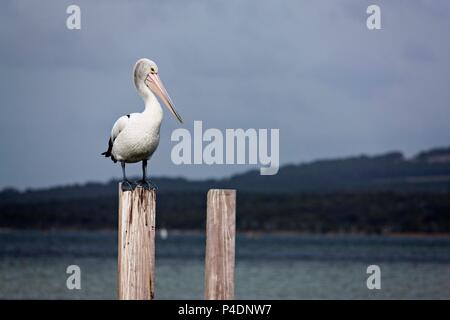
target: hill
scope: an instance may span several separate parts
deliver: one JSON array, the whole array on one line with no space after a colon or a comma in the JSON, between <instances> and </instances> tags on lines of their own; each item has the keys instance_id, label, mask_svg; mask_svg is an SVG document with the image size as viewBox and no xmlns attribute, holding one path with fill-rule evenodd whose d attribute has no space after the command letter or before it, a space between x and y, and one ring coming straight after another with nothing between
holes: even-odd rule
<instances>
[{"instance_id":1,"label":"hill","mask_svg":"<svg viewBox=\"0 0 450 320\"><path fill-rule=\"evenodd\" d=\"M157 224L168 228L187 229L204 229L205 195L208 188L234 188L238 190L238 228L242 230L284 230L308 232L362 232L366 233L399 232L450 233L450 148L441 148L422 152L408 160L399 151L376 156L360 156L343 159L325 160L281 167L276 176L260 176L258 171L251 171L225 179L192 181L181 178L155 178L155 182L159 187ZM117 218L117 181L112 180L107 183L91 183L20 192L13 189L6 189L0 192L0 228L115 228Z\"/></svg>"},{"instance_id":2,"label":"hill","mask_svg":"<svg viewBox=\"0 0 450 320\"><path fill-rule=\"evenodd\" d=\"M184 178L155 178L154 182L158 185L160 193L186 192L205 192L211 188L234 188L240 191L250 192L279 193L305 193L358 192L393 191L406 192L443 192L450 191L450 147L429 150L420 153L411 159L407 159L399 152L392 152L372 157L363 155L341 159L321 160L308 163L282 166L276 176L260 176L258 170L251 171L228 178L215 180L188 180ZM63 186L22 192L9 188L0 192L0 203L7 201L23 201L56 199L85 198L116 195L118 180L112 180L106 183L88 183L80 185Z\"/></svg>"}]
</instances>

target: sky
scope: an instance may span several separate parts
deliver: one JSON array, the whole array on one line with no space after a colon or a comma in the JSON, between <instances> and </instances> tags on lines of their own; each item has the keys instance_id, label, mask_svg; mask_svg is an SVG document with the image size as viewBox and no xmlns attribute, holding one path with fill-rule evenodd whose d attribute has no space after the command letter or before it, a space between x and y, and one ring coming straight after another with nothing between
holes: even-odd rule
<instances>
[{"instance_id":1,"label":"sky","mask_svg":"<svg viewBox=\"0 0 450 320\"><path fill-rule=\"evenodd\" d=\"M161 132L161 142L149 165L150 176L182 176L190 178L223 177L253 168L245 165L174 165L169 155L175 143L169 140L173 130L182 127L192 130L194 120L202 120L205 128L276 128L280 129L280 163L284 164L363 154L376 154L398 149L409 156L424 149L449 145L450 129L450 38L450 2L446 0L370 0L272 1L268 0L204 1L36 1L10 0L0 2L0 102L2 114L0 118L0 187L33 188L93 181L107 181L121 176L120 166L100 156L106 147L112 125L119 116L143 110L143 103L132 83L132 68L137 59L144 57L154 60L158 64L160 76L186 123L181 126L166 110ZM66 9L71 3L81 7L81 30L68 30ZM368 30L366 9L372 3L381 7L381 30ZM140 165L129 165L129 175L139 174Z\"/></svg>"}]
</instances>

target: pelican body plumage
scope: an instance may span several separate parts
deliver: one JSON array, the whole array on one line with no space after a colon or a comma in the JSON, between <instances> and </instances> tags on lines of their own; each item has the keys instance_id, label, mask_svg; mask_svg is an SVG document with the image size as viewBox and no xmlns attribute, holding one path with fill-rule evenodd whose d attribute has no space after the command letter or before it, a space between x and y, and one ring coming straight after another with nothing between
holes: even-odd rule
<instances>
[{"instance_id":1,"label":"pelican body plumage","mask_svg":"<svg viewBox=\"0 0 450 320\"><path fill-rule=\"evenodd\" d=\"M119 161L121 163L123 176L122 189L125 191L132 190L134 186L126 177L125 168L125 163L134 163L142 161L142 165L143 175L142 180L138 181L138 185L147 188L157 188L151 181L147 179L147 163L150 158L158 147L160 138L160 128L163 117L163 111L157 97L158 97L177 119L182 124L182 119L175 109L174 105L161 80L159 77L157 65L152 60L146 59L139 59L136 63L133 70L134 79L134 83L139 94L144 100L145 108L143 112L139 113L133 113L120 117L113 126L108 145L108 150L101 154L110 158L115 162Z\"/></svg>"}]
</instances>

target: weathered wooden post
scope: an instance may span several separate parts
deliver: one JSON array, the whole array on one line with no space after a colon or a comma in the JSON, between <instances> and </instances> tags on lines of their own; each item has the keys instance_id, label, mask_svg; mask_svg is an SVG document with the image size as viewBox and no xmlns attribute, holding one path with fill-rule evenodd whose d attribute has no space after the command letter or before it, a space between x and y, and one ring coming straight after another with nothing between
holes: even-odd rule
<instances>
[{"instance_id":1,"label":"weathered wooden post","mask_svg":"<svg viewBox=\"0 0 450 320\"><path fill-rule=\"evenodd\" d=\"M227 300L234 299L234 276L235 254L235 226L236 204L236 190L213 189L208 191L207 201L206 249L205 262L205 299L210 300Z\"/></svg>"},{"instance_id":2,"label":"weathered wooden post","mask_svg":"<svg viewBox=\"0 0 450 320\"><path fill-rule=\"evenodd\" d=\"M125 300L148 300L154 298L154 294L155 282L154 278L155 262L155 222L156 194L155 190L147 190L141 187L137 187L132 191L122 191L121 185L119 185L119 217L118 240L118 298Z\"/></svg>"}]
</instances>

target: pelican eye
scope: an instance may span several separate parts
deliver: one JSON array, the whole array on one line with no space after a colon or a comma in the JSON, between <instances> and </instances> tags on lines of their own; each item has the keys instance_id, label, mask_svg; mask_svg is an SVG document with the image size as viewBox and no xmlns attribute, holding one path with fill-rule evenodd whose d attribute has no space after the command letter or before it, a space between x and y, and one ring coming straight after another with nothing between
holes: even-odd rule
<instances>
[{"instance_id":1,"label":"pelican eye","mask_svg":"<svg viewBox=\"0 0 450 320\"><path fill-rule=\"evenodd\" d=\"M157 68L153 66L151 66L150 69L150 73L155 74L157 73Z\"/></svg>"}]
</instances>

